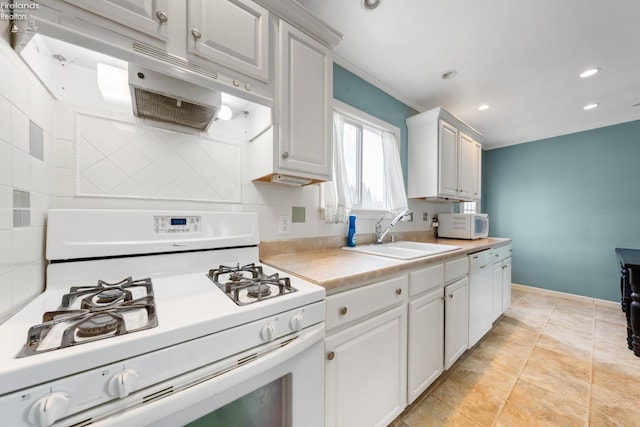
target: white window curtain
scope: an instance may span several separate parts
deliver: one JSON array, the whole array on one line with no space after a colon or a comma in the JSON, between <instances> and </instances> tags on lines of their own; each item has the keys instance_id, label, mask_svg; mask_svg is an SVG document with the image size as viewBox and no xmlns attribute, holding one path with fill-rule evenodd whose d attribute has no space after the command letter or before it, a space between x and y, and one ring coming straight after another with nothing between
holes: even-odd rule
<instances>
[{"instance_id":1,"label":"white window curtain","mask_svg":"<svg viewBox=\"0 0 640 427\"><path fill-rule=\"evenodd\" d=\"M324 189L324 215L326 223L344 223L348 222L348 217L351 211L351 202L347 180L346 167L344 159L343 140L344 122L345 118L344 115L338 112L334 112L333 119L333 140L334 144L333 157L333 181L323 184Z\"/></svg>"},{"instance_id":2,"label":"white window curtain","mask_svg":"<svg viewBox=\"0 0 640 427\"><path fill-rule=\"evenodd\" d=\"M403 174L401 165L399 145L394 134L383 130L382 135L382 140L385 170L384 175L386 191L386 195L385 208L394 215L396 215L406 210L408 206Z\"/></svg>"},{"instance_id":3,"label":"white window curtain","mask_svg":"<svg viewBox=\"0 0 640 427\"><path fill-rule=\"evenodd\" d=\"M325 223L347 223L352 207L347 179L347 168L355 165L345 165L343 141L345 117L342 113L335 111L333 117L334 156L333 161L333 182L323 183L323 206ZM381 130L384 161L385 203L384 209L394 216L407 209L408 205L401 164L399 144L394 133Z\"/></svg>"}]
</instances>

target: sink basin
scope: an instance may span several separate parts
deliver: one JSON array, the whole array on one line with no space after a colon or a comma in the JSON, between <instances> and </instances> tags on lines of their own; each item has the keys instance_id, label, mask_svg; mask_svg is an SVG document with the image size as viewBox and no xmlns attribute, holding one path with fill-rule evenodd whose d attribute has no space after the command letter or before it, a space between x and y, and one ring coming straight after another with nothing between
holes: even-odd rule
<instances>
[{"instance_id":1,"label":"sink basin","mask_svg":"<svg viewBox=\"0 0 640 427\"><path fill-rule=\"evenodd\" d=\"M409 260L438 254L459 249L459 246L428 243L405 241L398 241L389 243L365 245L353 247L344 247L341 249L362 253L387 257L396 259Z\"/></svg>"}]
</instances>

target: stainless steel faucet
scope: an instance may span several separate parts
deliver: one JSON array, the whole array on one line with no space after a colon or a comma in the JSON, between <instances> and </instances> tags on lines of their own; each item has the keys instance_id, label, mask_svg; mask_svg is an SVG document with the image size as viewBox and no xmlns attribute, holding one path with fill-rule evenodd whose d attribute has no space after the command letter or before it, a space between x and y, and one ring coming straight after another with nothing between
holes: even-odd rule
<instances>
[{"instance_id":1,"label":"stainless steel faucet","mask_svg":"<svg viewBox=\"0 0 640 427\"><path fill-rule=\"evenodd\" d=\"M407 209L401 213L394 218L383 232L382 229L381 222L384 218L384 216L377 222L375 226L376 236L376 243L382 243L384 238L389 231L399 222L404 218L408 216L412 215L412 210Z\"/></svg>"}]
</instances>

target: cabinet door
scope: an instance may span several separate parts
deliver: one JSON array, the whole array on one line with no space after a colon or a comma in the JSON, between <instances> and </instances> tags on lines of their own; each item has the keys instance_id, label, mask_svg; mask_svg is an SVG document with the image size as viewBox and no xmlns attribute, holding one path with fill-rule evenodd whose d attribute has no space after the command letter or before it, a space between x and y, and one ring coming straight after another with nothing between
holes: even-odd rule
<instances>
[{"instance_id":1,"label":"cabinet door","mask_svg":"<svg viewBox=\"0 0 640 427\"><path fill-rule=\"evenodd\" d=\"M471 270L469 281L469 319L468 340L469 348L476 344L492 327L493 276L492 264L489 264L484 267L476 270Z\"/></svg>"},{"instance_id":2,"label":"cabinet door","mask_svg":"<svg viewBox=\"0 0 640 427\"><path fill-rule=\"evenodd\" d=\"M478 142L474 140L473 157L473 164L472 168L473 172L473 190L471 199L478 202L481 198L481 174L482 152L482 145Z\"/></svg>"},{"instance_id":3,"label":"cabinet door","mask_svg":"<svg viewBox=\"0 0 640 427\"><path fill-rule=\"evenodd\" d=\"M169 35L168 24L169 19L178 19L168 15L168 4L169 0L105 0L101 1L89 0L64 0L67 2L94 13L122 25L164 41L168 40Z\"/></svg>"},{"instance_id":4,"label":"cabinet door","mask_svg":"<svg viewBox=\"0 0 640 427\"><path fill-rule=\"evenodd\" d=\"M499 261L493 265L492 295L492 322L496 320L502 313L503 301L502 303L503 293L503 262Z\"/></svg>"},{"instance_id":5,"label":"cabinet door","mask_svg":"<svg viewBox=\"0 0 640 427\"><path fill-rule=\"evenodd\" d=\"M457 183L458 197L464 199L470 200L473 196L474 174L473 166L474 162L474 146L475 142L472 137L460 132L459 135L458 158L457 171Z\"/></svg>"},{"instance_id":6,"label":"cabinet door","mask_svg":"<svg viewBox=\"0 0 640 427\"><path fill-rule=\"evenodd\" d=\"M440 196L446 196L457 197L457 148L458 132L456 128L443 120L439 120L438 137L439 162L438 166L439 180L439 186L438 191Z\"/></svg>"},{"instance_id":7,"label":"cabinet door","mask_svg":"<svg viewBox=\"0 0 640 427\"><path fill-rule=\"evenodd\" d=\"M502 281L502 311L503 313L509 308L511 300L512 268L512 258L510 257L503 260Z\"/></svg>"},{"instance_id":8,"label":"cabinet door","mask_svg":"<svg viewBox=\"0 0 640 427\"><path fill-rule=\"evenodd\" d=\"M408 317L408 404L412 403L443 371L444 343L444 307L443 288L441 287L432 292L409 302Z\"/></svg>"},{"instance_id":9,"label":"cabinet door","mask_svg":"<svg viewBox=\"0 0 640 427\"><path fill-rule=\"evenodd\" d=\"M269 14L267 10L249 0L188 0L188 25L189 37L188 48L189 52L255 78L267 83L269 75Z\"/></svg>"},{"instance_id":10,"label":"cabinet door","mask_svg":"<svg viewBox=\"0 0 640 427\"><path fill-rule=\"evenodd\" d=\"M407 376L406 363L406 304L362 322L326 338L326 347L327 355L325 371L326 424L332 427L357 427L388 426L406 407L406 380Z\"/></svg>"},{"instance_id":11,"label":"cabinet door","mask_svg":"<svg viewBox=\"0 0 640 427\"><path fill-rule=\"evenodd\" d=\"M466 351L468 344L468 291L469 279L466 277L445 287L445 339L444 368L449 369L462 354Z\"/></svg>"},{"instance_id":12,"label":"cabinet door","mask_svg":"<svg viewBox=\"0 0 640 427\"><path fill-rule=\"evenodd\" d=\"M299 172L315 175L320 179L331 179L332 167L332 97L333 65L331 51L322 45L285 22L280 21L279 36L279 59L277 119L280 126L278 165L284 173Z\"/></svg>"}]
</instances>

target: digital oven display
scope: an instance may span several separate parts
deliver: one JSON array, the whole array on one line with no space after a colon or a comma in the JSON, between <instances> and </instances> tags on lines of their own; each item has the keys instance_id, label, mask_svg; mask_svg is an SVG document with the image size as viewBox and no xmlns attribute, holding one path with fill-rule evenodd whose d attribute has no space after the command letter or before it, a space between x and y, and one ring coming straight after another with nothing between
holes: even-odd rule
<instances>
[{"instance_id":1,"label":"digital oven display","mask_svg":"<svg viewBox=\"0 0 640 427\"><path fill-rule=\"evenodd\" d=\"M171 226L177 226L186 225L187 223L187 219L185 218L171 218L170 222Z\"/></svg>"}]
</instances>

